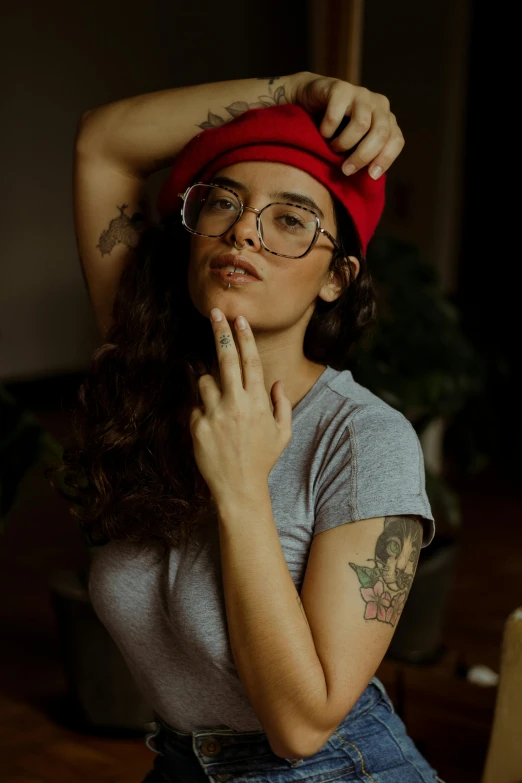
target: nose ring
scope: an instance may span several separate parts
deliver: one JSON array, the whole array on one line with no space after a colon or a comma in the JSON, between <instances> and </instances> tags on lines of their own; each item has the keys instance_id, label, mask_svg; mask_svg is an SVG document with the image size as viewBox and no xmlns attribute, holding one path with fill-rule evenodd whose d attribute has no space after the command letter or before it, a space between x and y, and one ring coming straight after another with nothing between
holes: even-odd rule
<instances>
[{"instance_id":1,"label":"nose ring","mask_svg":"<svg viewBox=\"0 0 522 783\"><path fill-rule=\"evenodd\" d=\"M237 244L235 240L234 241L234 246L236 249L237 250L241 250L243 249L245 245L243 244L240 248ZM230 281L226 289L229 289L231 284L230 285ZM231 273L233 272L229 272L229 275L233 274Z\"/></svg>"}]
</instances>

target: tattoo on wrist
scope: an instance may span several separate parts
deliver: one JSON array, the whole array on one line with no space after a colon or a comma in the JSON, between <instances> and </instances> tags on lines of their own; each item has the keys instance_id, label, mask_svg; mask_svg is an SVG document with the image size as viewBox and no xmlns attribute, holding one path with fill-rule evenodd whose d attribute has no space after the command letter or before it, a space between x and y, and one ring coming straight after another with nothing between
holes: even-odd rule
<instances>
[{"instance_id":1,"label":"tattoo on wrist","mask_svg":"<svg viewBox=\"0 0 522 783\"><path fill-rule=\"evenodd\" d=\"M384 529L376 541L374 566L370 567L348 562L357 575L361 587L360 592L365 604L364 619L380 621L395 626L400 617L407 599L418 563L423 535L422 525L418 516L387 516L384 521Z\"/></svg>"},{"instance_id":2,"label":"tattoo on wrist","mask_svg":"<svg viewBox=\"0 0 522 783\"><path fill-rule=\"evenodd\" d=\"M285 86L281 85L275 89L271 86L274 81L281 77L271 77L268 82L268 94L258 96L258 101L253 103L249 103L245 101L237 101L224 108L231 116L230 118L225 118L209 111L207 120L197 126L203 130L223 125L250 109L263 108L271 106L290 103L285 91Z\"/></svg>"},{"instance_id":3,"label":"tattoo on wrist","mask_svg":"<svg viewBox=\"0 0 522 783\"><path fill-rule=\"evenodd\" d=\"M101 233L97 247L100 251L101 255L110 254L114 247L120 243L125 245L130 248L135 248L138 244L140 236L144 229L146 224L146 219L147 205L145 201L139 201L140 212L136 212L131 216L124 213L128 207L127 203L117 207L121 214L110 221L108 228Z\"/></svg>"}]
</instances>

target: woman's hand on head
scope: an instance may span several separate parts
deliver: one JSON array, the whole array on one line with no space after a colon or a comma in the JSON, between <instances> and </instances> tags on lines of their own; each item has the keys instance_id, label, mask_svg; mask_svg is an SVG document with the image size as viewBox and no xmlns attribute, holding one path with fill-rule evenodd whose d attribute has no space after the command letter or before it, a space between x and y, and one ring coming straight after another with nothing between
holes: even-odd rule
<instances>
[{"instance_id":1,"label":"woman's hand on head","mask_svg":"<svg viewBox=\"0 0 522 783\"><path fill-rule=\"evenodd\" d=\"M338 79L307 72L304 72L295 92L295 102L311 114L325 112L319 128L322 136L329 139L334 135L346 115L351 119L343 131L329 144L334 152L344 152L356 147L343 163L342 169L345 174L349 175L368 165L369 172L375 179L388 169L401 152L404 145L404 137L390 108L389 100L383 95Z\"/></svg>"}]
</instances>

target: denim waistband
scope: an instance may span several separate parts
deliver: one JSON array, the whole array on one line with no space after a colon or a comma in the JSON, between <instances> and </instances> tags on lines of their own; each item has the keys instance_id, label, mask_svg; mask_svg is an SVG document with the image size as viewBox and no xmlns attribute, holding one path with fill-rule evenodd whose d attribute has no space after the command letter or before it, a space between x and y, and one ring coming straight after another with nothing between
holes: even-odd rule
<instances>
[{"instance_id":1,"label":"denim waistband","mask_svg":"<svg viewBox=\"0 0 522 783\"><path fill-rule=\"evenodd\" d=\"M216 763L239 762L247 756L250 764L254 758L259 761L273 755L265 731L249 731L243 732L221 727L203 729L190 732L181 732L176 730L156 714L157 731L148 735L146 741L149 748L158 753L168 755L169 753L179 754L187 758L197 758L204 768L208 763L210 757ZM384 698L391 703L383 685L377 677L373 677L350 712L337 728L339 729L366 714ZM302 759L280 759L295 767ZM154 739L156 747L149 745L149 739ZM240 772L239 767L235 772Z\"/></svg>"}]
</instances>

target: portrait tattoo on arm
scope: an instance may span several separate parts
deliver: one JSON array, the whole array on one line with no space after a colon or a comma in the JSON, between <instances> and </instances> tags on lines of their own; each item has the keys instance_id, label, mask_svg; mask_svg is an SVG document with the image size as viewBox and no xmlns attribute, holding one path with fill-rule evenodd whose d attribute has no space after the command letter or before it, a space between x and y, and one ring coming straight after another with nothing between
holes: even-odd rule
<instances>
[{"instance_id":1,"label":"portrait tattoo on arm","mask_svg":"<svg viewBox=\"0 0 522 783\"><path fill-rule=\"evenodd\" d=\"M375 557L369 561L374 563L373 567L349 563L357 575L361 586L360 593L366 605L364 619L380 621L395 626L402 612L409 593L419 558L422 541L422 527L419 516L392 516L384 518L384 530L378 537L375 548Z\"/></svg>"},{"instance_id":2,"label":"portrait tattoo on arm","mask_svg":"<svg viewBox=\"0 0 522 783\"><path fill-rule=\"evenodd\" d=\"M146 224L146 215L147 205L145 201L139 201L140 212L136 212L131 216L124 213L128 207L127 203L117 207L120 213L118 217L113 218L110 222L108 228L101 233L97 247L100 251L101 255L110 254L114 247L121 243L130 248L135 248L138 244L140 236L144 229Z\"/></svg>"},{"instance_id":3,"label":"portrait tattoo on arm","mask_svg":"<svg viewBox=\"0 0 522 783\"><path fill-rule=\"evenodd\" d=\"M272 77L268 79L267 89L269 94L260 95L257 102L249 103L245 101L237 101L224 108L232 117L225 118L209 111L206 121L196 126L204 130L223 125L250 109L263 108L271 106L290 103L285 92L285 86L282 85L274 89L272 83L281 77Z\"/></svg>"}]
</instances>

